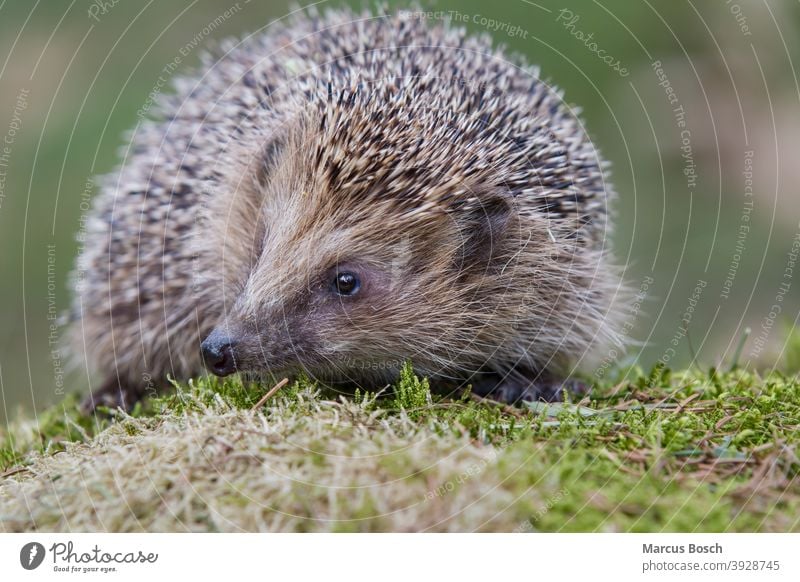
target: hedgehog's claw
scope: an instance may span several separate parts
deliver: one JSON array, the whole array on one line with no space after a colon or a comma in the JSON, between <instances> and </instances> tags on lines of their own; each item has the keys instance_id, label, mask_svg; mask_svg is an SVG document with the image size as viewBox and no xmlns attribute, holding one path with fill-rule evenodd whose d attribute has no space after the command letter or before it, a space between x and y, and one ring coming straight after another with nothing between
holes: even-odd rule
<instances>
[{"instance_id":1,"label":"hedgehog's claw","mask_svg":"<svg viewBox=\"0 0 800 582\"><path fill-rule=\"evenodd\" d=\"M120 408L128 412L132 410L134 406L142 397L141 391L136 389L121 381L114 375L82 401L79 408L82 414L89 415L96 413L98 408L103 407L113 411Z\"/></svg>"},{"instance_id":2,"label":"hedgehog's claw","mask_svg":"<svg viewBox=\"0 0 800 582\"><path fill-rule=\"evenodd\" d=\"M472 392L476 395L509 404L516 404L522 402L559 402L564 400L565 392L569 394L582 395L588 392L588 387L583 383L574 379L562 380L543 375L535 375L533 380L527 377L517 376L502 377L498 374L490 374L480 378L477 382L473 383Z\"/></svg>"}]
</instances>

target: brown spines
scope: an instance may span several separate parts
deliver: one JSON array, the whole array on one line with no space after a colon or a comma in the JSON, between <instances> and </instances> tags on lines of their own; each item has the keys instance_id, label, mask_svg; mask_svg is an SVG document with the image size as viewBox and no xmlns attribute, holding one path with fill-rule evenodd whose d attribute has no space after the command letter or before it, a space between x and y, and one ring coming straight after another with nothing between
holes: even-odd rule
<instances>
[{"instance_id":1,"label":"brown spines","mask_svg":"<svg viewBox=\"0 0 800 582\"><path fill-rule=\"evenodd\" d=\"M369 256L401 256L416 280L386 312L380 337L372 337L375 358L413 347L423 370L461 374L475 366L509 367L514 361L538 368L590 347L602 336L615 339L606 321L617 281L605 255L607 205L614 194L605 180L605 167L572 110L531 66L492 47L487 36L473 37L449 25L391 15L331 11L296 17L246 41L226 41L203 59L204 71L176 80L176 94L162 98L132 136L124 166L103 187L79 264L86 277L85 293L75 302L88 348L85 354L91 369L116 369L127 377L199 374L198 340L228 312L238 309L252 317L315 278L323 262L362 249ZM421 309L433 323L426 327L415 321ZM498 244L487 256L479 245Z\"/></svg>"}]
</instances>

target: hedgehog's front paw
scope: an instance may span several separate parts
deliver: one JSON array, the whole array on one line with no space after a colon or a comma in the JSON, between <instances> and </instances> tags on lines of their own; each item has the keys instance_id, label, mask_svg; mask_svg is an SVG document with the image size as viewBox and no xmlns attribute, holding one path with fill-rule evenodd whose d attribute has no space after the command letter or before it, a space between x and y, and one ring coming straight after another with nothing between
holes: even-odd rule
<instances>
[{"instance_id":1,"label":"hedgehog's front paw","mask_svg":"<svg viewBox=\"0 0 800 582\"><path fill-rule=\"evenodd\" d=\"M581 396L588 392L588 387L581 382L573 379L564 380L555 379L549 376L532 374L531 377L512 376L502 377L498 374L487 374L480 377L473 385L472 392L479 396L510 404L514 404L525 401L530 402L540 401L547 402L554 402L563 401L565 393Z\"/></svg>"},{"instance_id":2,"label":"hedgehog's front paw","mask_svg":"<svg viewBox=\"0 0 800 582\"><path fill-rule=\"evenodd\" d=\"M115 410L121 408L126 411L132 410L134 405L143 398L143 391L137 387L133 387L113 376L106 381L101 387L94 391L82 401L80 408L81 412L86 415L90 415L96 411L98 407L104 407L110 410Z\"/></svg>"}]
</instances>

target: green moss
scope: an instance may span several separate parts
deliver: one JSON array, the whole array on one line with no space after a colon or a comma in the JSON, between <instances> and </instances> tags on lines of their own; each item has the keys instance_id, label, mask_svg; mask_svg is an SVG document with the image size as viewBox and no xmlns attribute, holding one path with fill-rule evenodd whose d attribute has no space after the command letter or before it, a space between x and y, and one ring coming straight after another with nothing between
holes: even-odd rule
<instances>
[{"instance_id":1,"label":"green moss","mask_svg":"<svg viewBox=\"0 0 800 582\"><path fill-rule=\"evenodd\" d=\"M429 383L427 379L421 379L414 374L413 368L411 362L405 362L401 369L399 379L395 386L395 397L394 404L397 409L405 410L410 416L415 417L419 416L422 412L432 401Z\"/></svg>"},{"instance_id":2,"label":"green moss","mask_svg":"<svg viewBox=\"0 0 800 582\"><path fill-rule=\"evenodd\" d=\"M38 416L38 423L18 424L4 434L0 454L3 470L23 469L12 478L26 484L25 465L67 458L51 454L76 441L101 449L94 436L102 431L102 441L124 438L115 450L124 450L125 442L162 438L169 444L190 426L210 432L210 436L188 440L169 462L201 462L199 466L183 467L158 490L167 498L180 489L185 474L203 495L191 502L200 507L193 516L184 514L194 505L180 502L182 523L194 521L193 529L260 528L271 522L292 530L382 531L418 524L420 528L537 531L798 531L800 461L800 379L780 372L761 374L739 368L673 371L660 366L647 371L633 367L616 371L579 403L535 404L514 408L471 398L447 399L433 395L428 381L415 376L410 363L404 366L393 394L383 395L359 391L349 400L302 377L282 388L255 413L250 410L275 384L246 384L237 379L203 378L176 386L175 392L149 402L130 415L104 420L81 418L74 397ZM147 504L135 506L137 520L155 523L166 513ZM48 475L49 483L85 477L61 464ZM117 480L96 489L114 500ZM49 514L36 521L58 528L59 516ZM260 521L248 522L255 502ZM254 439L245 450L233 455L246 439ZM249 432L237 432L247 422Z\"/></svg>"},{"instance_id":3,"label":"green moss","mask_svg":"<svg viewBox=\"0 0 800 582\"><path fill-rule=\"evenodd\" d=\"M61 403L39 413L35 421L24 419L11 424L6 430L0 429L0 472L5 471L16 465L24 464L27 456L32 452L52 454L63 450L66 443L87 441L95 434L109 425L110 420L103 418L92 418L82 415L78 410L79 396L71 393Z\"/></svg>"}]
</instances>

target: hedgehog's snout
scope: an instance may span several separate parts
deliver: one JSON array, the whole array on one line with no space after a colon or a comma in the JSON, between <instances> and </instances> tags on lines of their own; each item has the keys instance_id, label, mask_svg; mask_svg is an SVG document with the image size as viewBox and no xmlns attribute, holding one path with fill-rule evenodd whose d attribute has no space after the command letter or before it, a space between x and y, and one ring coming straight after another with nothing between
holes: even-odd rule
<instances>
[{"instance_id":1,"label":"hedgehog's snout","mask_svg":"<svg viewBox=\"0 0 800 582\"><path fill-rule=\"evenodd\" d=\"M214 374L221 377L227 376L235 372L237 368L234 352L237 340L223 330L218 328L213 330L205 340L201 344L201 351L206 367Z\"/></svg>"}]
</instances>

